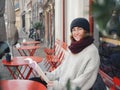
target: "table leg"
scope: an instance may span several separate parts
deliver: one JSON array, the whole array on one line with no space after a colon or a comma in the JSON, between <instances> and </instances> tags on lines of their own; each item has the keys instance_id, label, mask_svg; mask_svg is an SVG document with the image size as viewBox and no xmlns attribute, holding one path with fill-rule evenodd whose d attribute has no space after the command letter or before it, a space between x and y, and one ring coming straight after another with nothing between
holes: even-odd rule
<instances>
[{"instance_id":1,"label":"table leg","mask_svg":"<svg viewBox=\"0 0 120 90\"><path fill-rule=\"evenodd\" d=\"M22 56L24 56L20 50L18 49L19 54Z\"/></svg>"},{"instance_id":2,"label":"table leg","mask_svg":"<svg viewBox=\"0 0 120 90\"><path fill-rule=\"evenodd\" d=\"M22 56L28 56L24 50L20 50L18 49L19 54Z\"/></svg>"},{"instance_id":3,"label":"table leg","mask_svg":"<svg viewBox=\"0 0 120 90\"><path fill-rule=\"evenodd\" d=\"M29 70L25 78L25 80L26 78L27 80L32 72L35 77L35 75L32 71L34 70L31 71L31 67L29 65L25 65L25 67L22 73L24 75L25 72L28 67L29 69Z\"/></svg>"},{"instance_id":4,"label":"table leg","mask_svg":"<svg viewBox=\"0 0 120 90\"><path fill-rule=\"evenodd\" d=\"M23 70L22 74L24 74L28 66L29 65L25 65L25 69Z\"/></svg>"},{"instance_id":5,"label":"table leg","mask_svg":"<svg viewBox=\"0 0 120 90\"><path fill-rule=\"evenodd\" d=\"M6 66L8 70L14 79L16 79L16 77L13 72L9 66Z\"/></svg>"},{"instance_id":6,"label":"table leg","mask_svg":"<svg viewBox=\"0 0 120 90\"><path fill-rule=\"evenodd\" d=\"M28 56L24 50L22 50L25 56Z\"/></svg>"},{"instance_id":7,"label":"table leg","mask_svg":"<svg viewBox=\"0 0 120 90\"><path fill-rule=\"evenodd\" d=\"M16 68L20 76L17 77L20 77L21 75L22 79L25 79L23 74L21 72L17 66Z\"/></svg>"},{"instance_id":8,"label":"table leg","mask_svg":"<svg viewBox=\"0 0 120 90\"><path fill-rule=\"evenodd\" d=\"M37 49L33 49L30 53L29 51L31 57L32 56L33 56L36 50Z\"/></svg>"},{"instance_id":9,"label":"table leg","mask_svg":"<svg viewBox=\"0 0 120 90\"><path fill-rule=\"evenodd\" d=\"M20 75L19 78L21 75L22 79L29 79L29 77L31 73L35 76L34 72L33 74L33 70L29 65L25 65L25 66L21 72L18 67L17 70L18 71ZM23 74L27 71L25 70L29 70L27 72L27 74ZM27 69L28 67L29 69L30 70ZM23 72L22 73L22 71L23 71Z\"/></svg>"},{"instance_id":10,"label":"table leg","mask_svg":"<svg viewBox=\"0 0 120 90\"><path fill-rule=\"evenodd\" d=\"M31 67L27 74L25 78L26 79L28 79L33 69Z\"/></svg>"},{"instance_id":11,"label":"table leg","mask_svg":"<svg viewBox=\"0 0 120 90\"><path fill-rule=\"evenodd\" d=\"M37 75L35 75L36 71L35 73L33 69L31 73L35 76ZM31 68L28 64L29 70Z\"/></svg>"},{"instance_id":12,"label":"table leg","mask_svg":"<svg viewBox=\"0 0 120 90\"><path fill-rule=\"evenodd\" d=\"M31 73L35 76L36 76L34 72L33 73L33 69L28 65L25 65L25 69L23 69L23 73L19 68L19 66L13 66L16 68L16 72L19 74L17 75L16 76L14 72L13 74L13 70L10 70L12 69L8 66L6 66L6 67L14 79L19 79L17 78L24 79L29 79L29 77ZM24 74L27 69L27 66L29 68L28 72L26 76Z\"/></svg>"}]
</instances>

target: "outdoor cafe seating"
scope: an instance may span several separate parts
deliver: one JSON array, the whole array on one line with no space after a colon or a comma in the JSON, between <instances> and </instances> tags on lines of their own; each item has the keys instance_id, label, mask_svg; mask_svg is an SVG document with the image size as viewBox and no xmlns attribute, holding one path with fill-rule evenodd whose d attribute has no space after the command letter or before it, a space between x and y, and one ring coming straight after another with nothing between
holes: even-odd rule
<instances>
[{"instance_id":1,"label":"outdoor cafe seating","mask_svg":"<svg viewBox=\"0 0 120 90\"><path fill-rule=\"evenodd\" d=\"M32 73L34 77L36 75L32 68L28 65L25 61L26 58L30 58L38 63L42 62L43 58L38 56L18 56L20 57L16 57L12 58L10 62L9 62L5 59L2 60L2 63L7 69L13 78L14 79L28 79L29 78ZM13 66L16 71L14 72L13 68L12 68Z\"/></svg>"}]
</instances>

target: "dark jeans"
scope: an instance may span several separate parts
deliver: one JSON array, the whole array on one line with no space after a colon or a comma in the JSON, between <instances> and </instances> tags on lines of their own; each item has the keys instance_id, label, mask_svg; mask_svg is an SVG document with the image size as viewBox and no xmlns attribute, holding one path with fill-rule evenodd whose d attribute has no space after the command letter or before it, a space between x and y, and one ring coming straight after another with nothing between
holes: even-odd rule
<instances>
[{"instance_id":1,"label":"dark jeans","mask_svg":"<svg viewBox=\"0 0 120 90\"><path fill-rule=\"evenodd\" d=\"M39 77L35 77L28 79L31 80L36 81L41 83L46 87L47 87L47 83Z\"/></svg>"},{"instance_id":2,"label":"dark jeans","mask_svg":"<svg viewBox=\"0 0 120 90\"><path fill-rule=\"evenodd\" d=\"M94 84L90 90L107 90L106 86L100 74L98 73L96 80Z\"/></svg>"}]
</instances>

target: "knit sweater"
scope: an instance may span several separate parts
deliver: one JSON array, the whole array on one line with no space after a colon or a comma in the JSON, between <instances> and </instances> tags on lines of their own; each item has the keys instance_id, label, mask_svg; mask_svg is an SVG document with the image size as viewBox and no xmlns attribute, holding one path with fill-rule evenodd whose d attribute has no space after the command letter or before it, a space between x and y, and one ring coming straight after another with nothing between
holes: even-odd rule
<instances>
[{"instance_id":1,"label":"knit sweater","mask_svg":"<svg viewBox=\"0 0 120 90\"><path fill-rule=\"evenodd\" d=\"M48 87L48 90L66 90L66 84L68 80L69 79L70 79L71 85L72 90L75 90L76 86L77 87L81 88L81 90L89 90L91 88L95 81L97 76L100 62L99 54L97 49L94 44L92 44L90 45L77 54L73 54L70 52L66 52L66 54L64 59L62 63L58 68L51 72L47 72L47 77L51 80L53 80L54 84L54 86L52 87Z\"/></svg>"}]
</instances>

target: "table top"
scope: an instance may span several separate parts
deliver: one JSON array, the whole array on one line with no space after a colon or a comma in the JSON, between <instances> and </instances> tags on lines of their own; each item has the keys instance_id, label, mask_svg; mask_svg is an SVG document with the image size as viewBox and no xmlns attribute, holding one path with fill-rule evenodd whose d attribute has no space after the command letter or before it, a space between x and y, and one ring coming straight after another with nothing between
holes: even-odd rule
<instances>
[{"instance_id":1,"label":"table top","mask_svg":"<svg viewBox=\"0 0 120 90\"><path fill-rule=\"evenodd\" d=\"M47 90L45 86L38 82L29 80L0 80L0 90Z\"/></svg>"},{"instance_id":2,"label":"table top","mask_svg":"<svg viewBox=\"0 0 120 90\"><path fill-rule=\"evenodd\" d=\"M11 59L11 62L7 62L4 58L2 61L3 64L9 66L18 66L27 65L27 64L24 60L24 59L29 58L30 58L38 63L42 61L44 59L42 57L36 56L18 56L20 57L15 57Z\"/></svg>"},{"instance_id":3,"label":"table top","mask_svg":"<svg viewBox=\"0 0 120 90\"><path fill-rule=\"evenodd\" d=\"M20 43L24 45L35 44L40 44L40 41L24 41L26 42L22 42Z\"/></svg>"},{"instance_id":4,"label":"table top","mask_svg":"<svg viewBox=\"0 0 120 90\"><path fill-rule=\"evenodd\" d=\"M38 45L35 46L21 46L18 48L16 49L18 49L21 50L19 49L24 50L28 50L37 49L41 47Z\"/></svg>"}]
</instances>

